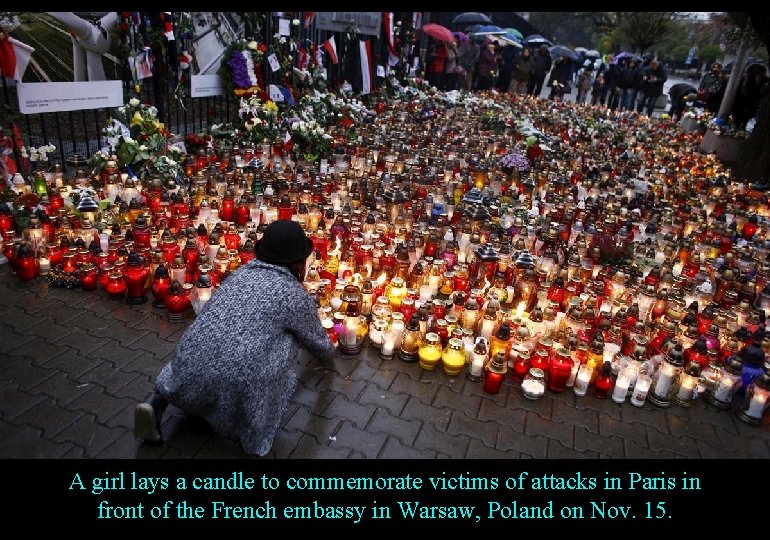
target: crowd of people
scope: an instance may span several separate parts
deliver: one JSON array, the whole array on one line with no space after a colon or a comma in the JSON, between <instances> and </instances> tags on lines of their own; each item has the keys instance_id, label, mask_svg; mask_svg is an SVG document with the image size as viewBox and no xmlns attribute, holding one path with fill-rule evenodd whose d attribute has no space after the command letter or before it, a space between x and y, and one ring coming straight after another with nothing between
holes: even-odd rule
<instances>
[{"instance_id":1,"label":"crowd of people","mask_svg":"<svg viewBox=\"0 0 770 540\"><path fill-rule=\"evenodd\" d=\"M426 59L426 77L431 84L442 90L496 90L500 92L540 96L546 83L549 99L560 99L576 90L576 102L605 105L612 110L631 110L651 116L663 95L668 73L662 62L649 52L640 57L628 53L608 54L601 58L559 55L553 56L546 45L519 47L512 45L500 45L490 40L479 42L462 35L450 44L437 40L431 40ZM675 120L680 119L688 105L699 107L714 115L718 113L730 76L720 63L714 62L696 87L685 81L669 87L670 106L668 113ZM744 128L749 120L755 116L762 96L770 81L764 64L754 63L738 74L741 78L738 91L729 114L737 126Z\"/></svg>"}]
</instances>

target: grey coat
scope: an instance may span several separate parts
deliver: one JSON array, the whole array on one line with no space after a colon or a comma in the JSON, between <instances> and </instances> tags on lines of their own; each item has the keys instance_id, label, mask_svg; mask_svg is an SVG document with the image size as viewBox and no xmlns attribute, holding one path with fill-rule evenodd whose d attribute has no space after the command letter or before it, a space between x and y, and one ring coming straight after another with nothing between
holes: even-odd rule
<instances>
[{"instance_id":1,"label":"grey coat","mask_svg":"<svg viewBox=\"0 0 770 540\"><path fill-rule=\"evenodd\" d=\"M170 363L163 368L156 381L157 390L172 404L191 414L205 418L217 432L239 441L246 452L263 456L268 452L284 417L297 383L294 361L300 345L320 359L331 360L335 350L319 321L315 303L295 277L285 268L253 260L230 275L214 293L180 340Z\"/></svg>"}]
</instances>

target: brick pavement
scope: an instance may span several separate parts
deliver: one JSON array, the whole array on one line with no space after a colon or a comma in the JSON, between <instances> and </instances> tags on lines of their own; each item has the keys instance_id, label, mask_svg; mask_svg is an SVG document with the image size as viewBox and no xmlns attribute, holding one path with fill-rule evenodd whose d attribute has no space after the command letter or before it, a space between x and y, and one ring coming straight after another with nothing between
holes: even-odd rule
<instances>
[{"instance_id":1,"label":"brick pavement","mask_svg":"<svg viewBox=\"0 0 770 540\"><path fill-rule=\"evenodd\" d=\"M568 392L532 401L524 399L517 384L508 379L498 396L487 396L476 382L446 376L442 371L424 372L415 364L382 360L370 352L357 357L338 357L328 366L302 355L296 363L301 383L269 456L279 458L770 458L770 418L760 429L747 426L730 413L715 410L699 399L689 410L677 406L662 411L648 404L641 409L587 396L581 399ZM179 323L169 322L164 311L147 304L135 306L108 299L102 291L88 292L52 288L42 279L23 285L5 265L0 266L0 458L246 458L238 444L191 424L179 410L171 406L163 421L164 446L146 446L133 438L133 406L150 392L155 378L194 315Z\"/></svg>"}]
</instances>

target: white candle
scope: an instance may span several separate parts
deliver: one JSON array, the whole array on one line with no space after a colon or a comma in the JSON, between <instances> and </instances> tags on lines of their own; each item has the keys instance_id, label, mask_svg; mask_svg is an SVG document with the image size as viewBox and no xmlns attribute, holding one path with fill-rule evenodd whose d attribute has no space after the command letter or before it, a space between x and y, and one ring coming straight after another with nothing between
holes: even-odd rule
<instances>
[{"instance_id":1,"label":"white candle","mask_svg":"<svg viewBox=\"0 0 770 540\"><path fill-rule=\"evenodd\" d=\"M531 379L525 379L522 384L522 389L527 397L539 397L543 395L545 389L543 383L539 381Z\"/></svg>"},{"instance_id":2,"label":"white candle","mask_svg":"<svg viewBox=\"0 0 770 540\"><path fill-rule=\"evenodd\" d=\"M628 388L630 384L630 378L626 372L628 370L623 370L625 371L620 372L616 380L615 386L613 391L612 398L616 403L622 403L624 402L628 392Z\"/></svg>"},{"instance_id":3,"label":"white candle","mask_svg":"<svg viewBox=\"0 0 770 540\"><path fill-rule=\"evenodd\" d=\"M670 386L672 382L674 374L673 369L669 364L665 364L661 367L661 371L656 384L655 389L655 394L662 397L667 393Z\"/></svg>"},{"instance_id":4,"label":"white candle","mask_svg":"<svg viewBox=\"0 0 770 540\"><path fill-rule=\"evenodd\" d=\"M694 387L697 380L690 376L685 376L680 386L677 396L678 399L687 401L691 399L693 394Z\"/></svg>"},{"instance_id":5,"label":"white candle","mask_svg":"<svg viewBox=\"0 0 770 540\"><path fill-rule=\"evenodd\" d=\"M651 379L646 373L638 376L630 402L633 405L640 408L645 402L651 383Z\"/></svg>"},{"instance_id":6,"label":"white candle","mask_svg":"<svg viewBox=\"0 0 770 540\"><path fill-rule=\"evenodd\" d=\"M394 351L395 343L395 339L392 331L387 333L384 337L382 342L381 353L382 356L392 356Z\"/></svg>"},{"instance_id":7,"label":"white candle","mask_svg":"<svg viewBox=\"0 0 770 540\"><path fill-rule=\"evenodd\" d=\"M482 321L480 330L479 335L484 337L490 339L494 330L495 325L498 321L495 319L488 319L484 318Z\"/></svg>"},{"instance_id":8,"label":"white candle","mask_svg":"<svg viewBox=\"0 0 770 540\"><path fill-rule=\"evenodd\" d=\"M577 377L574 382L573 391L578 396L583 396L586 394L591 377L591 369L585 365L581 365L578 371Z\"/></svg>"},{"instance_id":9,"label":"white candle","mask_svg":"<svg viewBox=\"0 0 770 540\"><path fill-rule=\"evenodd\" d=\"M182 284L186 283L186 268L184 267L182 268L171 268L170 273L170 277L172 282L175 280Z\"/></svg>"},{"instance_id":10,"label":"white candle","mask_svg":"<svg viewBox=\"0 0 770 540\"><path fill-rule=\"evenodd\" d=\"M759 392L755 390L754 394L751 399L749 405L748 409L746 411L746 415L753 418L761 418L767 401L767 395Z\"/></svg>"},{"instance_id":11,"label":"white candle","mask_svg":"<svg viewBox=\"0 0 770 540\"><path fill-rule=\"evenodd\" d=\"M574 360L572 369L569 377L566 384L566 387L573 387L581 364L578 360Z\"/></svg>"},{"instance_id":12,"label":"white candle","mask_svg":"<svg viewBox=\"0 0 770 540\"><path fill-rule=\"evenodd\" d=\"M39 274L42 275L46 275L50 270L50 261L48 257L40 257L39 260Z\"/></svg>"},{"instance_id":13,"label":"white candle","mask_svg":"<svg viewBox=\"0 0 770 540\"><path fill-rule=\"evenodd\" d=\"M420 301L424 304L430 301L433 295L433 291L431 285L421 285L419 293L420 295Z\"/></svg>"},{"instance_id":14,"label":"white candle","mask_svg":"<svg viewBox=\"0 0 770 540\"><path fill-rule=\"evenodd\" d=\"M391 328L393 335L394 346L396 345L400 346L405 326L405 324L403 320L394 319L391 324Z\"/></svg>"},{"instance_id":15,"label":"white candle","mask_svg":"<svg viewBox=\"0 0 770 540\"><path fill-rule=\"evenodd\" d=\"M486 355L478 354L472 354L472 359L470 368L470 372L472 376L480 377L482 373L486 359Z\"/></svg>"},{"instance_id":16,"label":"white candle","mask_svg":"<svg viewBox=\"0 0 770 540\"><path fill-rule=\"evenodd\" d=\"M730 399L730 394L734 384L734 382L730 377L723 376L720 381L714 393L714 398L719 401L726 401Z\"/></svg>"},{"instance_id":17,"label":"white candle","mask_svg":"<svg viewBox=\"0 0 770 540\"><path fill-rule=\"evenodd\" d=\"M357 337L357 332L359 324L358 317L347 317L345 323L345 341L346 345L352 347L356 345Z\"/></svg>"}]
</instances>

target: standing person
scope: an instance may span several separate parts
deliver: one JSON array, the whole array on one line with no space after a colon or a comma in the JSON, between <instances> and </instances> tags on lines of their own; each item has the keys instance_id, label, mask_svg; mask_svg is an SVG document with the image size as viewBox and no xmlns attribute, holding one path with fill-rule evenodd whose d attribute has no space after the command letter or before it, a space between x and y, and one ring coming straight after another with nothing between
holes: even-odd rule
<instances>
[{"instance_id":1,"label":"standing person","mask_svg":"<svg viewBox=\"0 0 770 540\"><path fill-rule=\"evenodd\" d=\"M664 84L667 79L667 74L665 69L658 59L652 59L649 66L642 74L642 78L644 87L646 114L648 117L652 116L658 97L663 94L663 88Z\"/></svg>"},{"instance_id":2,"label":"standing person","mask_svg":"<svg viewBox=\"0 0 770 540\"><path fill-rule=\"evenodd\" d=\"M767 75L767 71L764 65L756 63L747 67L739 86L731 112L736 124L739 129L744 129L749 120L756 116L762 97L767 90L769 80Z\"/></svg>"},{"instance_id":3,"label":"standing person","mask_svg":"<svg viewBox=\"0 0 770 540\"><path fill-rule=\"evenodd\" d=\"M612 97L614 93L617 81L617 75L620 69L618 65L615 61L613 55L608 54L606 58L604 77L604 84L600 99L601 104L614 109L614 107L611 107Z\"/></svg>"},{"instance_id":4,"label":"standing person","mask_svg":"<svg viewBox=\"0 0 770 540\"><path fill-rule=\"evenodd\" d=\"M493 42L487 42L481 53L478 65L478 90L488 90L493 87L496 79L498 68L498 62Z\"/></svg>"},{"instance_id":5,"label":"standing person","mask_svg":"<svg viewBox=\"0 0 770 540\"><path fill-rule=\"evenodd\" d=\"M534 70L534 63L530 48L524 48L514 62L511 77L510 87L507 90L511 93L522 95L526 95L530 78Z\"/></svg>"},{"instance_id":6,"label":"standing person","mask_svg":"<svg viewBox=\"0 0 770 540\"><path fill-rule=\"evenodd\" d=\"M461 44L458 62L463 71L458 76L460 88L468 92L473 90L474 75L480 55L480 47L473 39L467 39Z\"/></svg>"},{"instance_id":7,"label":"standing person","mask_svg":"<svg viewBox=\"0 0 770 540\"><path fill-rule=\"evenodd\" d=\"M499 74L497 84L497 88L502 92L509 92L511 85L512 75L515 68L515 63L521 55L518 55L515 47L511 45L505 45L500 49L499 58Z\"/></svg>"},{"instance_id":8,"label":"standing person","mask_svg":"<svg viewBox=\"0 0 770 540\"><path fill-rule=\"evenodd\" d=\"M551 69L552 63L550 53L546 45L541 45L536 54L533 55L533 71L528 81L528 85L527 94L538 97L540 96L545 78Z\"/></svg>"},{"instance_id":9,"label":"standing person","mask_svg":"<svg viewBox=\"0 0 770 540\"><path fill-rule=\"evenodd\" d=\"M590 60L587 60L578 77L577 86L577 92L576 103L584 103L588 95L589 91L591 91L594 77L593 70L593 66Z\"/></svg>"},{"instance_id":10,"label":"standing person","mask_svg":"<svg viewBox=\"0 0 770 540\"><path fill-rule=\"evenodd\" d=\"M448 53L448 49L446 43L434 39L431 44L428 52L426 73L429 84L439 89L442 88L442 81L444 72L445 62Z\"/></svg>"},{"instance_id":11,"label":"standing person","mask_svg":"<svg viewBox=\"0 0 770 540\"><path fill-rule=\"evenodd\" d=\"M564 56L558 56L553 65L548 83L551 90L549 94L549 99L561 98L564 94L569 92L572 80L572 60Z\"/></svg>"},{"instance_id":12,"label":"standing person","mask_svg":"<svg viewBox=\"0 0 770 540\"><path fill-rule=\"evenodd\" d=\"M321 360L331 360L335 348L319 321L315 303L302 286L307 258L314 246L296 221L280 220L269 224L255 249L256 258L227 277L218 288L179 341L173 356L157 377L155 390L146 402L138 404L135 411L135 436L151 443L162 443L161 417L168 403L207 421L215 431L239 441L246 453L262 456L268 453L284 418L297 384L294 362L300 345Z\"/></svg>"},{"instance_id":13,"label":"standing person","mask_svg":"<svg viewBox=\"0 0 770 540\"><path fill-rule=\"evenodd\" d=\"M727 78L722 70L722 66L719 62L715 62L711 67L708 73L704 75L699 85L698 92L698 100L702 102L705 110L715 114L719 111L727 84Z\"/></svg>"},{"instance_id":14,"label":"standing person","mask_svg":"<svg viewBox=\"0 0 770 540\"><path fill-rule=\"evenodd\" d=\"M594 80L592 85L591 100L591 104L594 105L600 103L601 95L604 89L605 84L604 73L598 72Z\"/></svg>"},{"instance_id":15,"label":"standing person","mask_svg":"<svg viewBox=\"0 0 770 540\"><path fill-rule=\"evenodd\" d=\"M638 67L640 75L635 99L637 99L636 108L637 112L642 113L646 99L645 90L645 86L641 76L648 67L654 56L651 52L645 52L642 58L642 62Z\"/></svg>"},{"instance_id":16,"label":"standing person","mask_svg":"<svg viewBox=\"0 0 770 540\"><path fill-rule=\"evenodd\" d=\"M457 70L458 64L457 60L459 54L457 41L455 40L448 45L447 54L445 62L443 78L443 90L450 91L456 89Z\"/></svg>"},{"instance_id":17,"label":"standing person","mask_svg":"<svg viewBox=\"0 0 770 540\"><path fill-rule=\"evenodd\" d=\"M641 83L641 75L637 67L638 61L634 58L628 58L620 70L617 85L617 87L620 91L620 110L634 110L637 90Z\"/></svg>"}]
</instances>

